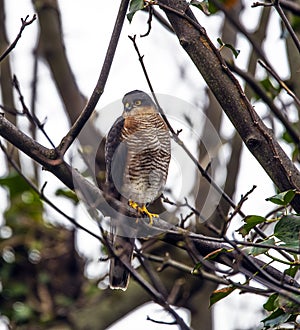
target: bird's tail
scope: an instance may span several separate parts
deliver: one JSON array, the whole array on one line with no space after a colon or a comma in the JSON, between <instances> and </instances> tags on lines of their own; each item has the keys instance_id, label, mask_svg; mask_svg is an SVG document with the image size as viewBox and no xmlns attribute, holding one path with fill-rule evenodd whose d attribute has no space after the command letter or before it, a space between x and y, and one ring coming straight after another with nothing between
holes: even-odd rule
<instances>
[{"instance_id":1,"label":"bird's tail","mask_svg":"<svg viewBox=\"0 0 300 330\"><path fill-rule=\"evenodd\" d=\"M123 236L114 235L112 244L114 251L117 257L114 257L111 259L109 276L110 288L115 289L119 289L126 290L128 285L130 272L128 270L124 265L124 263L131 266L131 262L133 254L134 242L134 238L122 237Z\"/></svg>"}]
</instances>

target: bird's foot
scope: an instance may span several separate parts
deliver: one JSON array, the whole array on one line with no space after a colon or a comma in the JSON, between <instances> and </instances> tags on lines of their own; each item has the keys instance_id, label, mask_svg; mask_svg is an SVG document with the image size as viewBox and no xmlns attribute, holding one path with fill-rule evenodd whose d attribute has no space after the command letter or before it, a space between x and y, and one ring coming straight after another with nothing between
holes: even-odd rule
<instances>
[{"instance_id":1,"label":"bird's foot","mask_svg":"<svg viewBox=\"0 0 300 330\"><path fill-rule=\"evenodd\" d=\"M129 200L128 204L134 209L138 211L138 213L147 215L149 219L149 225L153 226L153 217L157 218L160 216L157 214L149 212L145 205L144 205L141 207L135 202L131 200Z\"/></svg>"}]
</instances>

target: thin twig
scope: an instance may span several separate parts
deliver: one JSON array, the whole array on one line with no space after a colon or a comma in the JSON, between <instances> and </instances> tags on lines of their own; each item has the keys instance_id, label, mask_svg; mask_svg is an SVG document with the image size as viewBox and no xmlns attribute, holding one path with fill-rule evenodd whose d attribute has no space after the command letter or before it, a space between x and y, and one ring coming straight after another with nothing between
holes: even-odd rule
<instances>
[{"instance_id":1,"label":"thin twig","mask_svg":"<svg viewBox=\"0 0 300 330\"><path fill-rule=\"evenodd\" d=\"M300 52L300 42L296 34L286 16L281 7L284 7L291 10L291 11L295 11L296 9L298 16L300 12L300 8L297 4L287 1L276 0L267 3L263 2L254 2L251 7L253 7L252 8L261 6L266 7L274 7L278 13L286 28L290 34L295 44L295 45L299 52Z\"/></svg>"},{"instance_id":2,"label":"thin twig","mask_svg":"<svg viewBox=\"0 0 300 330\"><path fill-rule=\"evenodd\" d=\"M142 267L149 278L151 280L152 284L158 292L159 292L165 297L166 301L168 297L168 292L166 288L157 275L157 272L153 272L153 269L150 264L148 260L143 257L142 253L138 250L136 250L136 256Z\"/></svg>"},{"instance_id":3,"label":"thin twig","mask_svg":"<svg viewBox=\"0 0 300 330\"><path fill-rule=\"evenodd\" d=\"M59 144L58 149L63 156L69 148L77 137L92 114L100 98L103 93L113 60L125 18L129 0L122 0L111 37L102 68L97 82L93 92L85 107L78 118L69 131Z\"/></svg>"},{"instance_id":4,"label":"thin twig","mask_svg":"<svg viewBox=\"0 0 300 330\"><path fill-rule=\"evenodd\" d=\"M236 208L236 204L233 201L217 184L210 175L201 165L197 159L190 151L179 137L172 127L158 101L153 88L143 60L143 56L141 55L138 47L136 41L136 36L128 36L133 43L135 49L138 55L139 60L150 90L152 94L154 100L160 113L168 128L171 133L172 137L177 144L183 149L188 156L194 163L201 174L224 199L234 208ZM240 209L239 214L244 217L245 215Z\"/></svg>"},{"instance_id":5,"label":"thin twig","mask_svg":"<svg viewBox=\"0 0 300 330\"><path fill-rule=\"evenodd\" d=\"M256 41L254 36L250 33L247 30L243 24L239 20L235 18L221 1L215 0L210 0L211 3L225 14L227 20L246 38L250 43L258 57L262 58L270 67L272 67L270 62L268 60L260 44Z\"/></svg>"},{"instance_id":6,"label":"thin twig","mask_svg":"<svg viewBox=\"0 0 300 330\"><path fill-rule=\"evenodd\" d=\"M141 37L145 37L149 35L152 27L153 10L153 7L151 6L147 6L147 8L149 15L147 23L148 25L148 29L146 33L142 35L139 36Z\"/></svg>"},{"instance_id":7,"label":"thin twig","mask_svg":"<svg viewBox=\"0 0 300 330\"><path fill-rule=\"evenodd\" d=\"M241 196L241 198L236 207L231 214L229 219L227 220L227 224L228 223L233 219L236 214L238 214L243 204L247 201L250 194L256 189L256 185L253 185L253 186L246 194Z\"/></svg>"},{"instance_id":8,"label":"thin twig","mask_svg":"<svg viewBox=\"0 0 300 330\"><path fill-rule=\"evenodd\" d=\"M287 118L282 113L274 103L271 98L267 95L263 89L257 82L252 75L249 74L249 73L242 70L232 63L228 62L226 62L226 63L230 69L232 71L236 73L246 81L252 89L266 104L274 115L283 125L293 140L295 144L299 145L300 147L300 133L296 131Z\"/></svg>"},{"instance_id":9,"label":"thin twig","mask_svg":"<svg viewBox=\"0 0 300 330\"><path fill-rule=\"evenodd\" d=\"M195 269L173 259L169 256L163 257L145 253L141 255L151 261L156 262L161 264L158 269L158 271L161 271L168 267L173 267L171 268L177 269L188 274L191 274L195 276L199 277L217 284L227 285L231 285L234 287L243 291L249 292L266 296L270 294L270 290L260 289L247 285L232 281L231 279L227 279L226 276L219 276L213 273L206 271L202 268Z\"/></svg>"},{"instance_id":10,"label":"thin twig","mask_svg":"<svg viewBox=\"0 0 300 330\"><path fill-rule=\"evenodd\" d=\"M236 243L234 241L230 240L225 236L223 237L227 242L227 243L231 245L238 254L243 258L245 262L247 262L256 269L257 273L262 275L263 277L269 281L270 282L263 284L265 285L271 289L274 290L279 293L298 304L300 304L300 299L298 299L293 295L290 294L292 293L299 294L300 290L299 289L292 286L287 286L284 282L283 284L283 280L280 281L271 275L259 265L256 263L259 261L247 255L244 251L240 249ZM278 287L276 288L276 290L274 286ZM256 277L255 273L253 273ZM286 289L286 291L284 290L282 289Z\"/></svg>"},{"instance_id":11,"label":"thin twig","mask_svg":"<svg viewBox=\"0 0 300 330\"><path fill-rule=\"evenodd\" d=\"M247 241L243 241L235 240L235 243L242 246L255 247L265 249L273 249L277 251L285 251L294 254L300 254L300 251L297 249L286 247L279 245L280 246L275 245L260 243L251 242ZM289 261L290 263L293 261Z\"/></svg>"},{"instance_id":12,"label":"thin twig","mask_svg":"<svg viewBox=\"0 0 300 330\"><path fill-rule=\"evenodd\" d=\"M299 4L294 1L285 0L281 0L280 5L281 3L281 7L285 9L290 11L293 14L297 16L300 16L300 8Z\"/></svg>"},{"instance_id":13,"label":"thin twig","mask_svg":"<svg viewBox=\"0 0 300 330\"><path fill-rule=\"evenodd\" d=\"M290 34L299 53L300 53L300 43L298 38L296 34L286 16L281 7L280 0L276 0L273 2L275 8L283 22L286 28Z\"/></svg>"},{"instance_id":14,"label":"thin twig","mask_svg":"<svg viewBox=\"0 0 300 330\"><path fill-rule=\"evenodd\" d=\"M38 127L38 128L44 135L50 144L53 149L55 149L55 145L54 144L47 133L46 132L44 128L44 123L41 123L40 121L35 114L30 112L25 102L24 97L21 91L20 85L16 76L15 74L13 77L13 84L19 96L19 99L21 103L24 115L27 117L32 125Z\"/></svg>"},{"instance_id":15,"label":"thin twig","mask_svg":"<svg viewBox=\"0 0 300 330\"><path fill-rule=\"evenodd\" d=\"M153 15L162 26L164 27L170 32L174 34L174 31L172 27L168 21L154 8L152 6L153 10Z\"/></svg>"},{"instance_id":16,"label":"thin twig","mask_svg":"<svg viewBox=\"0 0 300 330\"><path fill-rule=\"evenodd\" d=\"M262 6L263 7L272 7L273 5L273 3L258 2L254 2L251 6L253 8Z\"/></svg>"},{"instance_id":17,"label":"thin twig","mask_svg":"<svg viewBox=\"0 0 300 330\"><path fill-rule=\"evenodd\" d=\"M157 324L170 325L175 325L178 323L175 320L170 322L163 321L159 320L156 320L152 318L148 315L147 316L146 320L150 321Z\"/></svg>"},{"instance_id":18,"label":"thin twig","mask_svg":"<svg viewBox=\"0 0 300 330\"><path fill-rule=\"evenodd\" d=\"M7 107L7 106L0 105L0 110L1 108L4 112L14 116L20 115L21 116L25 116L24 112L22 111L20 111L16 109Z\"/></svg>"},{"instance_id":19,"label":"thin twig","mask_svg":"<svg viewBox=\"0 0 300 330\"><path fill-rule=\"evenodd\" d=\"M299 107L300 105L300 101L298 97L296 96L294 92L289 89L289 88L285 83L271 67L266 63L259 59L258 62L266 71L274 77L279 84L287 93L287 94L291 96L297 104Z\"/></svg>"},{"instance_id":20,"label":"thin twig","mask_svg":"<svg viewBox=\"0 0 300 330\"><path fill-rule=\"evenodd\" d=\"M0 57L0 62L6 57L8 56L11 51L15 48L18 42L22 35L22 33L26 27L33 23L36 19L36 15L34 14L31 20L27 21L29 17L29 15L26 16L25 19L21 18L21 20L22 24L19 32L16 38L12 43L4 52Z\"/></svg>"}]
</instances>

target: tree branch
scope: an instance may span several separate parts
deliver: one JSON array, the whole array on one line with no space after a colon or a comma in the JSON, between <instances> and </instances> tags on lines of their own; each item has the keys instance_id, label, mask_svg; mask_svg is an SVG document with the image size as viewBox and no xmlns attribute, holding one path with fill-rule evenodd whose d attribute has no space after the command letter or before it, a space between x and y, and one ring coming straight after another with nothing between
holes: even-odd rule
<instances>
[{"instance_id":1,"label":"tree branch","mask_svg":"<svg viewBox=\"0 0 300 330\"><path fill-rule=\"evenodd\" d=\"M0 54L0 62L7 56L8 56L11 51L15 48L18 42L21 37L24 30L27 26L33 23L36 19L36 15L34 14L31 20L28 21L29 15L26 16L25 19L21 18L21 20L22 24L19 32L16 38L12 43L6 50L1 56Z\"/></svg>"},{"instance_id":2,"label":"tree branch","mask_svg":"<svg viewBox=\"0 0 300 330\"><path fill-rule=\"evenodd\" d=\"M182 0L160 0L158 4L163 4L162 8L165 12L182 46L188 54L212 91L225 112L239 133L248 148L258 161L279 189L281 191L292 189L300 190L300 173L278 143L270 129L268 129L257 114L247 98L238 82L207 35L205 29L199 25L190 9L186 7L186 2ZM300 213L300 196L298 195L294 200L292 204L296 211ZM191 24L191 20L196 23Z\"/></svg>"},{"instance_id":3,"label":"tree branch","mask_svg":"<svg viewBox=\"0 0 300 330\"><path fill-rule=\"evenodd\" d=\"M232 63L227 62L228 67L234 72L244 79L251 88L265 103L269 108L274 115L283 125L289 134L296 145L300 146L300 135L291 124L274 103L270 97L266 93L262 87L257 82L253 76L247 72L240 69Z\"/></svg>"},{"instance_id":4,"label":"tree branch","mask_svg":"<svg viewBox=\"0 0 300 330\"><path fill-rule=\"evenodd\" d=\"M66 136L62 140L58 148L63 155L69 148L81 131L93 112L103 92L110 70L114 56L118 43L127 9L129 0L122 0L117 17L110 41L101 71L97 83L91 96L85 107L76 121L71 128Z\"/></svg>"},{"instance_id":5,"label":"tree branch","mask_svg":"<svg viewBox=\"0 0 300 330\"><path fill-rule=\"evenodd\" d=\"M285 0L281 0L280 3L282 8L288 10L295 15L300 16L300 6L299 4L294 2L295 1Z\"/></svg>"}]
</instances>

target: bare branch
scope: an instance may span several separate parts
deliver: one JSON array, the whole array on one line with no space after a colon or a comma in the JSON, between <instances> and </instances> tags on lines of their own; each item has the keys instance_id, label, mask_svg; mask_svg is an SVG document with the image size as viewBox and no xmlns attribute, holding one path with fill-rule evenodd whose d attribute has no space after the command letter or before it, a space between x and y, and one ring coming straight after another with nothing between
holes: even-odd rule
<instances>
[{"instance_id":1,"label":"bare branch","mask_svg":"<svg viewBox=\"0 0 300 330\"><path fill-rule=\"evenodd\" d=\"M274 0L274 1L266 3L259 2L255 2L252 4L252 8L261 6L268 7L274 7L278 13L286 28L290 34L299 53L300 51L300 42L290 23L287 18L281 7L281 1L285 4L284 6L294 11L297 9L299 13L300 8L297 4L293 4L293 6L292 7L289 1L287 1L283 2L284 1L278 0Z\"/></svg>"},{"instance_id":2,"label":"bare branch","mask_svg":"<svg viewBox=\"0 0 300 330\"><path fill-rule=\"evenodd\" d=\"M297 105L300 106L300 101L299 99L288 87L277 74L274 70L261 60L258 60L258 63L270 74L274 77L279 84L287 93L289 95L293 98Z\"/></svg>"},{"instance_id":3,"label":"bare branch","mask_svg":"<svg viewBox=\"0 0 300 330\"><path fill-rule=\"evenodd\" d=\"M8 56L11 51L15 48L19 40L20 39L25 28L31 24L36 20L36 15L34 14L31 20L28 21L29 15L26 16L25 19L21 18L21 20L22 24L19 32L16 38L13 42L0 57L0 62L7 56Z\"/></svg>"},{"instance_id":4,"label":"bare branch","mask_svg":"<svg viewBox=\"0 0 300 330\"><path fill-rule=\"evenodd\" d=\"M150 6L145 7L147 8L149 15L147 23L148 25L148 29L146 33L142 35L139 36L141 37L145 37L149 35L152 27L153 10L153 8L154 7Z\"/></svg>"},{"instance_id":5,"label":"bare branch","mask_svg":"<svg viewBox=\"0 0 300 330\"><path fill-rule=\"evenodd\" d=\"M37 127L43 134L46 138L52 147L55 148L55 146L54 144L47 133L46 132L44 128L44 123L41 123L40 121L35 114L36 113L31 114L25 102L24 97L22 94L19 82L15 74L13 77L13 84L19 96L19 99L22 106L23 112L23 113L29 120L32 125Z\"/></svg>"},{"instance_id":6,"label":"bare branch","mask_svg":"<svg viewBox=\"0 0 300 330\"><path fill-rule=\"evenodd\" d=\"M117 17L110 41L104 61L97 83L91 96L88 102L78 118L67 134L62 140L58 148L63 155L66 152L77 137L88 120L93 112L103 92L110 70L114 56L118 43L127 9L129 0L122 0Z\"/></svg>"},{"instance_id":7,"label":"bare branch","mask_svg":"<svg viewBox=\"0 0 300 330\"><path fill-rule=\"evenodd\" d=\"M297 145L300 145L300 135L291 124L278 108L270 98L264 91L262 87L258 84L252 75L251 75L247 72L243 71L233 64L228 62L227 63L228 67L234 72L235 72L245 80L256 94L264 101L271 111L276 117L283 125L293 140Z\"/></svg>"},{"instance_id":8,"label":"bare branch","mask_svg":"<svg viewBox=\"0 0 300 330\"><path fill-rule=\"evenodd\" d=\"M279 0L274 0L274 6L283 22L286 28L289 32L299 53L300 53L300 42L296 34L286 16L281 7L281 1Z\"/></svg>"},{"instance_id":9,"label":"bare branch","mask_svg":"<svg viewBox=\"0 0 300 330\"><path fill-rule=\"evenodd\" d=\"M299 4L293 1L287 0L281 0L280 3L282 8L288 10L295 15L300 16L300 8Z\"/></svg>"}]
</instances>

